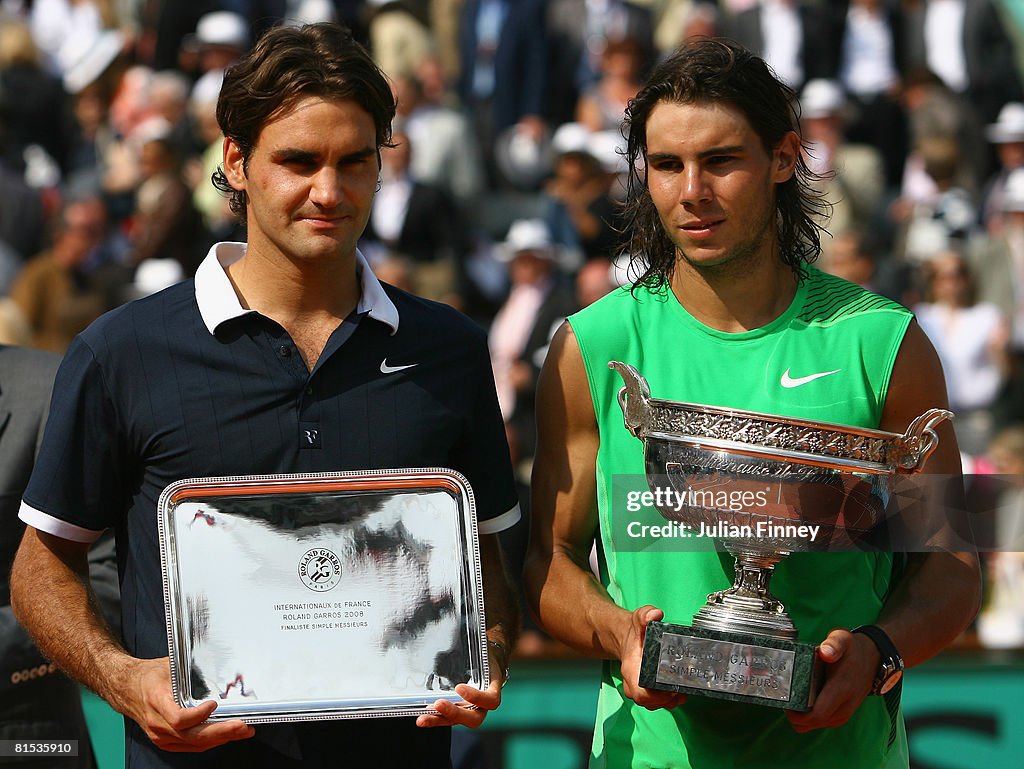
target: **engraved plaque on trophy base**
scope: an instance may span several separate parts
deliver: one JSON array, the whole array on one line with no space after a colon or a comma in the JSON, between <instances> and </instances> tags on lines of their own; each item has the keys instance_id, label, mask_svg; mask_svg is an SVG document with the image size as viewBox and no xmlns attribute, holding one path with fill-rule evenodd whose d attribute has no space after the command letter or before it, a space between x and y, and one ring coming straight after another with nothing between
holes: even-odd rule
<instances>
[{"instance_id":1,"label":"engraved plaque on trophy base","mask_svg":"<svg viewBox=\"0 0 1024 769\"><path fill-rule=\"evenodd\" d=\"M817 657L814 645L749 634L705 629L671 623L653 622L647 626L639 682L643 687L807 712L812 706L823 679L823 662Z\"/></svg>"}]
</instances>

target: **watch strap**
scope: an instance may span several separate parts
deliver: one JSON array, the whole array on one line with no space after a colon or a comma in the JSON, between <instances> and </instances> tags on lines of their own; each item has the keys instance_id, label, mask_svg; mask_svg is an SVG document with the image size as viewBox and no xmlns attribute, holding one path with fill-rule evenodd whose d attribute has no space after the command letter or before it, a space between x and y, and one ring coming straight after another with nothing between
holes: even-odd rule
<instances>
[{"instance_id":1,"label":"watch strap","mask_svg":"<svg viewBox=\"0 0 1024 769\"><path fill-rule=\"evenodd\" d=\"M878 649L880 654L880 666L874 681L872 692L878 694L887 679L897 672L901 672L904 668L904 662L894 643L885 631L877 625L863 625L855 628L850 632L863 634L869 637Z\"/></svg>"}]
</instances>

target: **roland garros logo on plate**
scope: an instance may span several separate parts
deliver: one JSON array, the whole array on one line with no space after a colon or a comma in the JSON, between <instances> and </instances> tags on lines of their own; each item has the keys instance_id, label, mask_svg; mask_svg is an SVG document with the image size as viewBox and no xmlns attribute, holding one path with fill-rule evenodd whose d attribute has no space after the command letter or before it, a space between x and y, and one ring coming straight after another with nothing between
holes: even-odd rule
<instances>
[{"instance_id":1,"label":"roland garros logo on plate","mask_svg":"<svg viewBox=\"0 0 1024 769\"><path fill-rule=\"evenodd\" d=\"M328 591L337 586L342 576L342 563L335 553L325 548L315 548L306 552L300 560L298 568L299 575L304 585L311 590L322 593Z\"/></svg>"}]
</instances>

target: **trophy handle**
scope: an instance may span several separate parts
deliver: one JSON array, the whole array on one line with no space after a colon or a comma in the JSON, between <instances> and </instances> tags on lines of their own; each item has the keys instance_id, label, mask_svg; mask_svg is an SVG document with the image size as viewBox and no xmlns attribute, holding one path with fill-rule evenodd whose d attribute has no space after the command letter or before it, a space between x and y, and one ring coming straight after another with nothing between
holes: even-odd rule
<instances>
[{"instance_id":1,"label":"trophy handle","mask_svg":"<svg viewBox=\"0 0 1024 769\"><path fill-rule=\"evenodd\" d=\"M911 450L900 461L900 471L909 473L919 470L938 445L938 437L935 428L944 421L954 417L953 412L945 409L930 409L918 417L911 423L902 437L902 443Z\"/></svg>"},{"instance_id":2,"label":"trophy handle","mask_svg":"<svg viewBox=\"0 0 1024 769\"><path fill-rule=\"evenodd\" d=\"M625 426L634 437L643 439L644 425L649 409L649 403L651 395L649 385L643 376L631 365L616 361L609 361L608 367L617 371L624 381L624 385L619 391L617 397L619 405L623 412Z\"/></svg>"}]
</instances>

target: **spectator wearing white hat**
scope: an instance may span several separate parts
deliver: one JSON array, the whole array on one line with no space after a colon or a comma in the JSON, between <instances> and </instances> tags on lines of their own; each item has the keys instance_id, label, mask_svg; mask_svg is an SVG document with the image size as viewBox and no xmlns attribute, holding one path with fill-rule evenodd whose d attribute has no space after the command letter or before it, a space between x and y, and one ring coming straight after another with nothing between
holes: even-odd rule
<instances>
[{"instance_id":1,"label":"spectator wearing white hat","mask_svg":"<svg viewBox=\"0 0 1024 769\"><path fill-rule=\"evenodd\" d=\"M1024 167L1011 170L1007 175L1001 203L1003 226L997 235L988 234L978 242L971 255L974 272L978 279L979 299L996 304L1010 321L1010 361L1008 382L993 408L995 424L1024 423Z\"/></svg>"},{"instance_id":2,"label":"spectator wearing white hat","mask_svg":"<svg viewBox=\"0 0 1024 769\"><path fill-rule=\"evenodd\" d=\"M247 19L238 13L227 11L215 11L206 14L199 18L193 39L198 48L200 74L192 89L210 90L215 82L218 91L225 70L234 63L249 49L252 39L252 29Z\"/></svg>"},{"instance_id":3,"label":"spectator wearing white hat","mask_svg":"<svg viewBox=\"0 0 1024 769\"><path fill-rule=\"evenodd\" d=\"M73 119L64 183L68 189L94 192L100 188L118 150L119 136L112 119L112 108L115 97L121 90L126 75L126 60L121 54L121 38L117 32L108 32L92 41L87 47L83 46L83 54L64 75L64 87L70 94Z\"/></svg>"},{"instance_id":4,"label":"spectator wearing white hat","mask_svg":"<svg viewBox=\"0 0 1024 769\"><path fill-rule=\"evenodd\" d=\"M616 141L609 132L592 132L580 123L562 124L553 137L554 169L542 192L542 214L557 243L565 247L563 266L573 267L580 259L609 258L615 256L621 225L621 209L615 197L621 189L616 183L622 160L618 150L621 138Z\"/></svg>"},{"instance_id":5,"label":"spectator wearing white hat","mask_svg":"<svg viewBox=\"0 0 1024 769\"><path fill-rule=\"evenodd\" d=\"M54 73L60 76L64 75L82 53L86 49L106 31L114 29L117 25L112 4L96 2L92 0L35 0L29 7L27 18L34 40L43 53L45 61Z\"/></svg>"},{"instance_id":6,"label":"spectator wearing white hat","mask_svg":"<svg viewBox=\"0 0 1024 769\"><path fill-rule=\"evenodd\" d=\"M510 288L508 295L495 317L489 333L489 345L499 403L514 455L527 462L532 456L535 446L534 407L536 383L543 360L535 360L537 352L546 348L555 330L576 307L572 288L557 268L558 249L544 220L534 218L513 221L505 240L497 247L496 257L508 265Z\"/></svg>"},{"instance_id":7,"label":"spectator wearing white hat","mask_svg":"<svg viewBox=\"0 0 1024 769\"><path fill-rule=\"evenodd\" d=\"M833 235L849 230L864 231L880 214L886 189L884 161L879 151L872 145L848 142L846 131L850 110L845 92L837 80L817 78L806 83L800 94L801 125L805 141L805 160L810 168L820 176L820 191L831 206L831 216L827 227Z\"/></svg>"},{"instance_id":8,"label":"spectator wearing white hat","mask_svg":"<svg viewBox=\"0 0 1024 769\"><path fill-rule=\"evenodd\" d=\"M1024 167L1024 102L1009 102L1001 108L996 122L986 127L985 136L994 147L1000 166L987 181L983 194L983 216L985 228L992 234L998 234L1005 221L1003 204L1008 177L1016 169Z\"/></svg>"},{"instance_id":9,"label":"spectator wearing white hat","mask_svg":"<svg viewBox=\"0 0 1024 769\"><path fill-rule=\"evenodd\" d=\"M971 253L972 265L978 280L979 298L995 303L1011 321L1011 344L1017 355L1024 355L1024 166L1008 172L1000 199L1000 213L1003 224L997 233L988 233L976 243ZM1024 419L1024 409L1018 416Z\"/></svg>"},{"instance_id":10,"label":"spectator wearing white hat","mask_svg":"<svg viewBox=\"0 0 1024 769\"><path fill-rule=\"evenodd\" d=\"M251 31L249 23L243 15L230 11L223 10L206 13L198 20L195 33L197 41L203 50L203 56L209 59L209 68L223 68L228 66L250 47Z\"/></svg>"}]
</instances>

